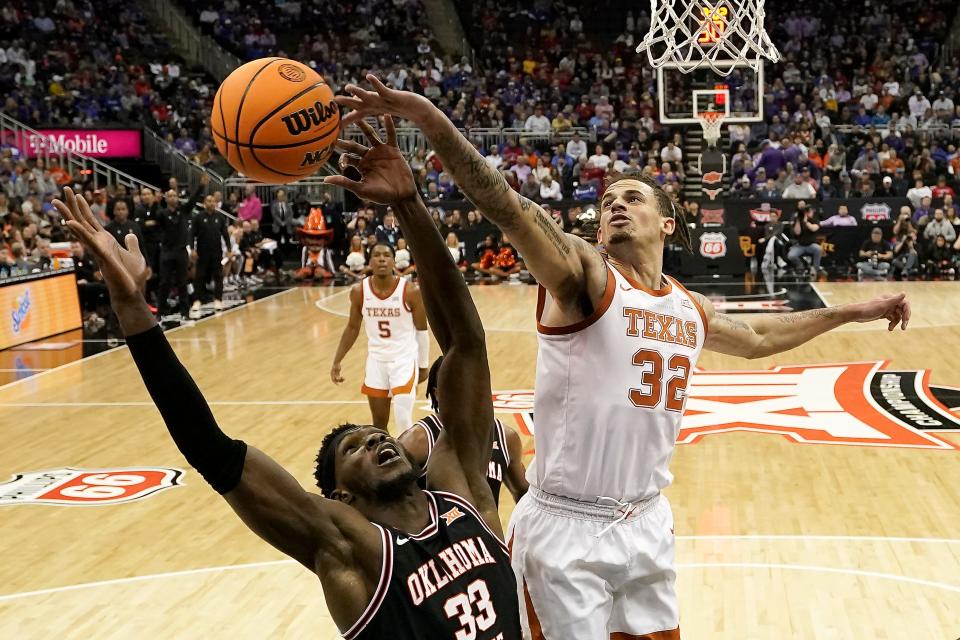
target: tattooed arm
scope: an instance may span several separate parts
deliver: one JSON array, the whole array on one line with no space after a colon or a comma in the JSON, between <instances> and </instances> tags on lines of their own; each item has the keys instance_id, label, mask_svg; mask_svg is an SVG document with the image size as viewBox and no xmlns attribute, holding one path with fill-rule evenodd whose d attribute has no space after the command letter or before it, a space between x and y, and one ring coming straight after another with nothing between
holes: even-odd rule
<instances>
[{"instance_id":1,"label":"tattooed arm","mask_svg":"<svg viewBox=\"0 0 960 640\"><path fill-rule=\"evenodd\" d=\"M905 294L883 296L869 301L786 314L756 315L743 320L716 311L709 299L699 294L693 293L704 309L708 324L707 336L704 347L712 351L748 358L758 358L783 352L799 346L820 335L849 322L868 322L880 319L888 320L888 330L892 331L898 323L905 330L910 318L910 306Z\"/></svg>"},{"instance_id":2,"label":"tattooed arm","mask_svg":"<svg viewBox=\"0 0 960 640\"><path fill-rule=\"evenodd\" d=\"M389 89L372 74L367 79L375 91L368 91L352 85L344 87L351 97L337 96L337 103L355 109L343 119L347 125L365 117L389 113L414 122L422 131L457 185L485 216L507 234L532 274L560 304L583 307L582 299L589 285L589 295L594 300L601 299L607 279L601 256L582 239L565 233L540 206L512 190L499 170L491 167L445 115L424 97L408 92Z\"/></svg>"}]
</instances>

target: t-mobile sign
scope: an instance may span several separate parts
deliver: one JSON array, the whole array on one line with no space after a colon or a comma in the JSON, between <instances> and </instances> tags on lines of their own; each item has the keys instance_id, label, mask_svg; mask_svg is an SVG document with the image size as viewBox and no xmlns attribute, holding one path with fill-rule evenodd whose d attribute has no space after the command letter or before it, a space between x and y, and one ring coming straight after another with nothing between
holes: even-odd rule
<instances>
[{"instance_id":1,"label":"t-mobile sign","mask_svg":"<svg viewBox=\"0 0 960 640\"><path fill-rule=\"evenodd\" d=\"M23 132L21 133L26 139L16 146L22 149L26 148L28 157L35 157L44 147L51 152L62 150L97 158L140 158L142 154L142 132L138 129L40 129L39 135Z\"/></svg>"}]
</instances>

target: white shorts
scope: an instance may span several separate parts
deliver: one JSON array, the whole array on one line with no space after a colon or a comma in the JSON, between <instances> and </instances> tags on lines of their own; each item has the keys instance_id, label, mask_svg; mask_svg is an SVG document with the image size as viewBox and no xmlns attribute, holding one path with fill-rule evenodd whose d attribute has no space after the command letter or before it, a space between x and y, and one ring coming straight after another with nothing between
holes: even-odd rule
<instances>
[{"instance_id":1,"label":"white shorts","mask_svg":"<svg viewBox=\"0 0 960 640\"><path fill-rule=\"evenodd\" d=\"M390 397L407 394L414 393L417 384L418 370L416 357L391 361L379 361L368 357L366 363L366 370L365 379L361 389L362 394L372 397Z\"/></svg>"},{"instance_id":2,"label":"white shorts","mask_svg":"<svg viewBox=\"0 0 960 640\"><path fill-rule=\"evenodd\" d=\"M528 640L548 639L607 640L611 638L647 638L651 640L679 640L679 612L675 586L673 517L667 498L660 496L622 507L582 502L545 493L532 486L513 511L508 535L513 568L516 575L524 637Z\"/></svg>"}]
</instances>

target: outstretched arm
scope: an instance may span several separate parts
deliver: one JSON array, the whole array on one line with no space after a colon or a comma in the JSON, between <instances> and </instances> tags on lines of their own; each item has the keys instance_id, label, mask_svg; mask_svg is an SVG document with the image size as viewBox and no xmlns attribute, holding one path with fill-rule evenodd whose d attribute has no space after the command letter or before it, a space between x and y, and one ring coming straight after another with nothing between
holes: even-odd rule
<instances>
[{"instance_id":1,"label":"outstretched arm","mask_svg":"<svg viewBox=\"0 0 960 640\"><path fill-rule=\"evenodd\" d=\"M437 393L444 429L433 451L430 475L430 485L446 488L472 499L496 532L501 529L491 493L485 479L492 444L493 406L484 332L478 313L461 274L417 192L411 171L396 145L396 137L392 117L385 116L387 142L383 143L368 123L359 122L371 143L369 148L357 143L341 141L338 145L347 153L340 162L355 166L363 178L358 182L342 176L326 177L325 182L349 188L363 198L393 206L418 268L420 293L429 322L444 354L444 359L439 372Z\"/></svg>"},{"instance_id":2,"label":"outstretched arm","mask_svg":"<svg viewBox=\"0 0 960 640\"><path fill-rule=\"evenodd\" d=\"M706 313L709 328L704 347L711 351L748 358L758 358L783 352L799 346L824 333L850 322L868 322L881 319L888 320L888 330L892 331L899 324L904 331L909 323L911 309L905 293L884 296L862 303L856 303L786 314L756 316L745 321L715 311L711 302L704 296L694 293Z\"/></svg>"},{"instance_id":3,"label":"outstretched arm","mask_svg":"<svg viewBox=\"0 0 960 640\"><path fill-rule=\"evenodd\" d=\"M559 301L576 297L584 290L586 278L583 261L597 253L582 240L565 233L540 206L514 192L498 170L490 166L446 116L427 99L414 93L389 89L371 74L366 77L376 91L367 91L353 85L344 87L352 95L336 97L339 104L355 109L344 118L344 124L359 123L364 117L390 113L414 122L419 126L442 161L445 170L452 174L458 186L483 214L507 234L523 256L530 273ZM601 258L596 254L596 260L599 265ZM605 278L600 284L600 296Z\"/></svg>"},{"instance_id":4,"label":"outstretched arm","mask_svg":"<svg viewBox=\"0 0 960 640\"><path fill-rule=\"evenodd\" d=\"M146 276L146 266L134 233L126 236L126 250L102 227L83 198L75 196L69 188L65 190L65 202L54 201L70 228L97 259L132 355L145 384L178 448L189 462L231 506L256 534L322 577L329 575L336 592L327 600L338 623L360 615L349 602L364 602L369 585L375 583L380 569L381 547L377 530L351 507L305 492L298 482L271 458L238 440L231 439L220 430L204 397L171 348L144 301L140 287Z\"/></svg>"}]
</instances>

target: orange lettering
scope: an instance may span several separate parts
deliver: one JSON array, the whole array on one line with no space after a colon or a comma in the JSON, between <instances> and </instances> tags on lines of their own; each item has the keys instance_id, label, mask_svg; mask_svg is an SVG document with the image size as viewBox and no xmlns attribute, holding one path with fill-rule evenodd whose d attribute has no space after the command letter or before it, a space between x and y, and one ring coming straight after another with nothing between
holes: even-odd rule
<instances>
[{"instance_id":1,"label":"orange lettering","mask_svg":"<svg viewBox=\"0 0 960 640\"><path fill-rule=\"evenodd\" d=\"M695 347L697 343L697 336L696 323L691 321L687 321L686 324L685 330L687 338L687 346L691 347Z\"/></svg>"},{"instance_id":2,"label":"orange lettering","mask_svg":"<svg viewBox=\"0 0 960 640\"><path fill-rule=\"evenodd\" d=\"M639 335L638 322L643 313L641 310L633 308L625 307L623 310L623 314L629 321L626 334L631 337L638 337Z\"/></svg>"},{"instance_id":3,"label":"orange lettering","mask_svg":"<svg viewBox=\"0 0 960 640\"><path fill-rule=\"evenodd\" d=\"M655 326L654 321L656 316L657 315L649 311L643 310L642 312L644 316L644 327L642 335L645 338L657 340L657 336L655 332Z\"/></svg>"},{"instance_id":4,"label":"orange lettering","mask_svg":"<svg viewBox=\"0 0 960 640\"><path fill-rule=\"evenodd\" d=\"M656 314L657 321L659 322L659 331L657 340L669 343L675 342L675 340L670 333L670 326L674 317L661 314Z\"/></svg>"}]
</instances>

